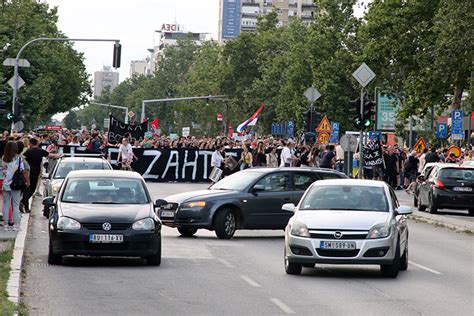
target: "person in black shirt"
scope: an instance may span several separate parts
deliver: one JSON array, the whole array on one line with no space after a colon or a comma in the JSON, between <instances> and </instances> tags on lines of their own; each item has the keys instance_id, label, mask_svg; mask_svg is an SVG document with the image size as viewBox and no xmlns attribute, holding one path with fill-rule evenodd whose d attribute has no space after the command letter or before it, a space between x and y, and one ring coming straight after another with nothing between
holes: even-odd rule
<instances>
[{"instance_id":1,"label":"person in black shirt","mask_svg":"<svg viewBox=\"0 0 474 316\"><path fill-rule=\"evenodd\" d=\"M427 163L432 163L439 162L440 159L438 153L437 155L436 150L433 146L430 151L430 153L426 154L425 159L425 166L426 164Z\"/></svg>"},{"instance_id":2,"label":"person in black shirt","mask_svg":"<svg viewBox=\"0 0 474 316\"><path fill-rule=\"evenodd\" d=\"M335 149L334 145L329 145L326 147L327 151L324 154L321 160L320 165L321 168L328 168L333 169L335 164L335 159L336 155L334 151Z\"/></svg>"},{"instance_id":3,"label":"person in black shirt","mask_svg":"<svg viewBox=\"0 0 474 316\"><path fill-rule=\"evenodd\" d=\"M397 154L396 156L392 147L389 147L387 153L384 154L385 170L385 174L386 178L385 180L393 189L397 188L397 180L396 178L398 173L398 169L397 162L398 164L398 159Z\"/></svg>"},{"instance_id":4,"label":"person in black shirt","mask_svg":"<svg viewBox=\"0 0 474 316\"><path fill-rule=\"evenodd\" d=\"M24 193L21 201L25 210L25 211L29 212L29 205L28 201L34 193L36 189L41 171L41 164L44 157L53 158L57 158L61 155L50 153L45 150L38 147L38 141L36 138L32 138L29 145L29 149L27 149L23 155L30 166L30 185L28 189Z\"/></svg>"}]
</instances>

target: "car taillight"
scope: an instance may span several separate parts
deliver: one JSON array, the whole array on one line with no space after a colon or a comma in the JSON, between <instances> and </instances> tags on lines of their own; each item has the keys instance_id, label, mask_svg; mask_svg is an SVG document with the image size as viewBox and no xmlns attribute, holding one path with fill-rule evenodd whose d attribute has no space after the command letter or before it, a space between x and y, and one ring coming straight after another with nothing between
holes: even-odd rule
<instances>
[{"instance_id":1,"label":"car taillight","mask_svg":"<svg viewBox=\"0 0 474 316\"><path fill-rule=\"evenodd\" d=\"M436 180L435 179L434 184L433 186L437 188L442 190L443 188L444 190L444 185L440 180Z\"/></svg>"}]
</instances>

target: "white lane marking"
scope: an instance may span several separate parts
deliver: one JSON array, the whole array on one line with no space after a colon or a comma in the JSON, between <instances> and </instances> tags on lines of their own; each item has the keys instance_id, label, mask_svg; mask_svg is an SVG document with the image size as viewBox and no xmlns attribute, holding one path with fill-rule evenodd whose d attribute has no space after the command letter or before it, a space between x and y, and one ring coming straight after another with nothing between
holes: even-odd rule
<instances>
[{"instance_id":1,"label":"white lane marking","mask_svg":"<svg viewBox=\"0 0 474 316\"><path fill-rule=\"evenodd\" d=\"M219 258L218 261L222 263L222 264L228 268L234 268L234 265L233 265L225 259L223 259Z\"/></svg>"},{"instance_id":2,"label":"white lane marking","mask_svg":"<svg viewBox=\"0 0 474 316\"><path fill-rule=\"evenodd\" d=\"M430 272L434 274L441 275L442 273L435 270L429 268L420 264L418 264L412 261L409 261L409 263L417 267L425 270Z\"/></svg>"},{"instance_id":3,"label":"white lane marking","mask_svg":"<svg viewBox=\"0 0 474 316\"><path fill-rule=\"evenodd\" d=\"M295 312L288 306L278 299L276 298L271 298L270 301L271 301L276 305L283 311L287 314L295 314Z\"/></svg>"},{"instance_id":4,"label":"white lane marking","mask_svg":"<svg viewBox=\"0 0 474 316\"><path fill-rule=\"evenodd\" d=\"M256 282L248 276L246 275L241 275L240 277L250 285L250 286L255 287L261 287L261 285Z\"/></svg>"}]
</instances>

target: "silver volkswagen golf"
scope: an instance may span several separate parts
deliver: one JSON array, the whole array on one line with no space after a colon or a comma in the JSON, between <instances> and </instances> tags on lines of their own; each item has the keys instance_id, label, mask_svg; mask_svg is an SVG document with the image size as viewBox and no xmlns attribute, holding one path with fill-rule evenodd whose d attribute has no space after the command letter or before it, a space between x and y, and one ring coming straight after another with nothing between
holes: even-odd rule
<instances>
[{"instance_id":1,"label":"silver volkswagen golf","mask_svg":"<svg viewBox=\"0 0 474 316\"><path fill-rule=\"evenodd\" d=\"M297 206L290 204L283 205L281 209L295 213L286 227L285 240L285 269L287 274L300 274L303 267L314 267L316 263L335 264L371 264L380 265L382 275L388 277L397 277L399 270L406 270L408 266L408 228L405 216L411 213L411 207L400 206L394 191L384 182L367 180L339 179L318 181L312 184L307 190Z\"/></svg>"}]
</instances>

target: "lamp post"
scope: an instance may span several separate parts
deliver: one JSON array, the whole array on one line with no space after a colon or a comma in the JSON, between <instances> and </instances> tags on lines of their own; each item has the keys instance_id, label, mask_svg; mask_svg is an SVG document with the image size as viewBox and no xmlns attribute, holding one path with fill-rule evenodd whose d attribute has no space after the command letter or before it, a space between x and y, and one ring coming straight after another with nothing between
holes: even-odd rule
<instances>
[{"instance_id":1,"label":"lamp post","mask_svg":"<svg viewBox=\"0 0 474 316\"><path fill-rule=\"evenodd\" d=\"M107 107L117 108L125 110L125 118L124 122L128 124L128 114L129 112L128 107L115 105L110 104L106 104L94 102L90 102L90 104L102 106Z\"/></svg>"}]
</instances>

